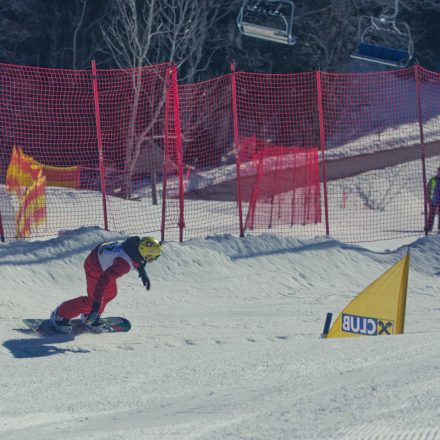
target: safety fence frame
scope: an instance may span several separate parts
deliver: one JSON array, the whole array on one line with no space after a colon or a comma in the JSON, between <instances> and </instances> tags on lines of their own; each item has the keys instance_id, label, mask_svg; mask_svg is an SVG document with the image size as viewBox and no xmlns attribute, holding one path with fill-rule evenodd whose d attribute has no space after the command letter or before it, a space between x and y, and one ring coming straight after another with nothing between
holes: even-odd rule
<instances>
[{"instance_id":1,"label":"safety fence frame","mask_svg":"<svg viewBox=\"0 0 440 440\"><path fill-rule=\"evenodd\" d=\"M129 233L159 231L162 239L177 239L181 241L190 237L204 235L201 229L191 228L191 214L186 206L191 197L190 178L213 170L215 161L210 159L208 167L197 164L199 149L210 148L208 140L213 138L217 123L224 127L216 142L221 144L220 151L224 153L224 145L230 145L233 156L235 175L227 178L234 187L234 198L230 198L232 215L236 216L236 225L231 227L226 223L213 228L216 233L236 233L241 237L245 235L244 210L248 202L243 194L246 184L253 185L249 172L249 162L245 161L244 141L253 130L248 124L268 123L271 137L279 128L282 135L278 142L255 138L257 150L271 145L296 146L299 141L306 146L318 146L320 151L320 167L325 223L324 228L311 226L305 236L330 235L349 241L371 241L402 236L426 233L429 217L429 197L427 189L426 129L433 133L429 142L437 142L435 123L435 116L440 113L435 100L440 76L417 65L406 69L356 77L352 74L333 74L317 71L309 74L277 75L236 72L235 65L231 63L231 73L207 82L189 85L177 85L177 67L173 64L163 65L150 77L141 79L135 85L140 88L130 92L130 83L119 77L117 72L98 70L93 60L91 71L84 76L90 79L90 103L94 110L96 156L98 161L103 227L107 230L117 230ZM340 103L332 100L335 95L341 100L343 111L352 105L355 112L363 106L368 109L368 93L374 92L375 84L389 91L396 84L414 92L412 106L404 116L410 122L416 120L418 130L419 158L422 170L419 189L423 196L423 219L424 231L395 231L389 236L368 232L352 240L332 228L335 217L335 206L329 203L327 167L337 140L338 136L346 136L351 119L350 114L334 115L334 110ZM141 140L133 142L135 158L133 163L138 162L143 147L135 142L150 142L153 146L151 151L159 151L156 165L147 173L149 185L156 185L159 177L160 206L157 214L146 225L139 222L132 225L115 221L114 205L122 202L122 198L110 200L107 188L111 171L108 146L112 144L111 123L123 120L135 104L141 106L148 93L149 80L158 93L139 117L135 114L136 136ZM194 120L215 103L218 96L222 104L210 114L207 122L210 127L199 139L202 128L188 136L188 128L191 123L191 110L195 111ZM119 99L110 89L106 91L107 82L123 86L127 93L129 105L120 109L122 116L112 113L111 105ZM372 82L371 89L360 90L361 96L343 100L347 90L356 90L359 77ZM270 113L278 101L282 101L288 121L270 120ZM13 237L4 227L4 208L0 207L0 241ZM288 128L291 108L299 126L306 123L300 134ZM293 103L276 94L276 84L281 84L280 90L299 102ZM246 101L252 94L253 88L262 90L262 95L253 101ZM135 210L139 208L139 200L125 205ZM41 235L37 232L32 236L52 236L56 231L48 231ZM148 136L140 132L150 123ZM149 212L153 207L142 205L142 212ZM269 227L265 230L282 234L287 230L273 230ZM215 200L205 194L199 201ZM344 191L343 208L347 205L347 195ZM382 99L388 100L394 96L391 92ZM345 137L340 143L348 143L352 139ZM178 230L178 236L173 236L172 229ZM411 93L407 101L401 101L407 105L412 97ZM204 189L196 186L193 193ZM347 80L347 89L340 84ZM296 235L292 228L287 235ZM264 107L267 114L258 113ZM252 120L254 114L262 119ZM370 122L367 112L364 121ZM196 160L195 165L189 165L192 159ZM103 106L105 110L104 120L101 110ZM282 111L283 107L276 107L276 111ZM396 155L404 153L396 149ZM258 145L260 141L270 143Z\"/></svg>"}]
</instances>

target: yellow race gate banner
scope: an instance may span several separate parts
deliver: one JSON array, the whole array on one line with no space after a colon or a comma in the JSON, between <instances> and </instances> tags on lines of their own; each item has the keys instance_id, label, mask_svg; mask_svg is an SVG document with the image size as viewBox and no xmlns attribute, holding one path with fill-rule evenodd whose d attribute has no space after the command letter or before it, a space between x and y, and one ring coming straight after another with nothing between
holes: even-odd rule
<instances>
[{"instance_id":1,"label":"yellow race gate banner","mask_svg":"<svg viewBox=\"0 0 440 440\"><path fill-rule=\"evenodd\" d=\"M354 298L341 312L327 334L322 336L329 338L356 337L361 336L380 336L396 334L403 334L404 328L405 315L410 258L408 249L407 255L399 261Z\"/></svg>"}]
</instances>

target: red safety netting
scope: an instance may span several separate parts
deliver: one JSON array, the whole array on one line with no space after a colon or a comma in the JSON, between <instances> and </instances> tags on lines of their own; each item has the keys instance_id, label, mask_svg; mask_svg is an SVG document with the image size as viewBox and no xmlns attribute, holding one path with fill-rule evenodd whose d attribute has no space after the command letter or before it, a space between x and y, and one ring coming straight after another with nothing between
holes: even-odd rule
<instances>
[{"instance_id":1,"label":"red safety netting","mask_svg":"<svg viewBox=\"0 0 440 440\"><path fill-rule=\"evenodd\" d=\"M322 102L323 134L325 145L326 172L328 195L329 234L341 240L362 241L390 239L423 232L423 180L420 171L420 144L415 67L394 71L359 74L340 74L320 73Z\"/></svg>"},{"instance_id":2,"label":"red safety netting","mask_svg":"<svg viewBox=\"0 0 440 440\"><path fill-rule=\"evenodd\" d=\"M161 220L161 195L160 180L163 167L164 119L166 80L169 65L165 64L138 69L114 70L83 71L0 65L0 75L1 175L3 180L11 163L14 146L42 167L48 184L45 192L47 218L31 231L31 236L47 236L83 226L96 225L118 231L136 232L160 230ZM15 237L17 217L22 201L13 193L2 186L0 198L3 229L6 237ZM28 186L21 170L18 181ZM100 145L102 149L102 162L99 153Z\"/></svg>"},{"instance_id":3,"label":"red safety netting","mask_svg":"<svg viewBox=\"0 0 440 440\"><path fill-rule=\"evenodd\" d=\"M182 161L181 177L184 208L179 203L179 170L169 177L167 185L166 237L175 239L178 235L177 229L182 220L184 225L183 238L213 234L229 233L239 234L239 220L237 208L237 199L235 149L232 132L232 113L231 80L229 75L208 81L178 87L179 114L181 131Z\"/></svg>"},{"instance_id":4,"label":"red safety netting","mask_svg":"<svg viewBox=\"0 0 440 440\"><path fill-rule=\"evenodd\" d=\"M270 230L277 233L307 237L325 234L325 227L321 220L321 204L319 184L318 156L316 147L319 143L319 128L316 74L279 75L236 73L236 97L240 170L240 186L243 205L243 214L247 228L251 227L259 232ZM308 171L312 171L308 185L311 191L308 197L304 197L308 190L300 189L304 168L294 161L310 160ZM277 198L271 197L274 190ZM309 149L311 154L305 154ZM287 155L284 159L282 153ZM257 196L259 191L261 199Z\"/></svg>"},{"instance_id":5,"label":"red safety netting","mask_svg":"<svg viewBox=\"0 0 440 440\"><path fill-rule=\"evenodd\" d=\"M420 171L425 174L427 184L433 176L437 175L437 171L440 166L440 73L431 72L423 68L419 68L418 73L418 78L420 102L420 120L421 118L420 134L424 142L422 153L426 158L424 168L422 163L420 167ZM426 226L430 227L435 232L440 231L440 216L433 217L434 211L431 203L429 185L426 185L425 192L426 203L424 207L424 212L426 216Z\"/></svg>"},{"instance_id":6,"label":"red safety netting","mask_svg":"<svg viewBox=\"0 0 440 440\"><path fill-rule=\"evenodd\" d=\"M303 225L321 222L321 205L319 176L318 153L317 149L307 148L286 148L273 146L261 150L253 156L253 165L257 170L255 182L251 195L245 225L245 229L264 228L272 228L276 226L284 226Z\"/></svg>"},{"instance_id":7,"label":"red safety netting","mask_svg":"<svg viewBox=\"0 0 440 440\"><path fill-rule=\"evenodd\" d=\"M162 214L162 196L165 143L165 117L167 105L167 91L170 86L171 64L163 64L135 69L98 70L97 74L98 78L97 82L105 175L109 229L131 233L160 231ZM176 163L168 163L168 169L176 168Z\"/></svg>"},{"instance_id":8,"label":"red safety netting","mask_svg":"<svg viewBox=\"0 0 440 440\"><path fill-rule=\"evenodd\" d=\"M0 145L1 175L3 179L10 164L14 146L33 160L44 166L68 167L75 166L75 171L70 176L53 168L46 169L50 182L61 185L46 186L47 219L32 230L31 236L43 236L55 234L62 230L77 228L84 225L93 225L104 226L101 203L96 203L96 189L99 188L94 170L98 168L98 151L96 147L96 130L91 71L79 71L55 69L48 69L0 64ZM16 194L1 187L1 209L3 225L6 237L15 237L17 216L23 203ZM78 187L79 177L79 191L72 189ZM66 189L70 182L70 189Z\"/></svg>"},{"instance_id":9,"label":"red safety netting","mask_svg":"<svg viewBox=\"0 0 440 440\"><path fill-rule=\"evenodd\" d=\"M5 65L0 65L0 236L16 238L19 224L27 225L22 235L32 237L53 235L65 230L92 225L128 233L157 232L167 239L183 239L210 234L242 234L245 228L258 232L270 232L307 238L326 234L345 241L360 242L422 234L430 209L426 184L440 164L440 75L417 66L400 70L362 74L336 74L317 72L289 75L235 73L196 84L178 85L175 65L165 64L136 69L76 71ZM301 157L314 159L301 165Z\"/></svg>"},{"instance_id":10,"label":"red safety netting","mask_svg":"<svg viewBox=\"0 0 440 440\"><path fill-rule=\"evenodd\" d=\"M183 229L185 224L184 195L184 187L182 147L182 137L180 120L179 93L177 82L177 73L175 68L173 67L168 78L169 86L167 90L165 114L164 135L164 157L163 176L161 237L169 239L171 231L178 232L177 236L183 240Z\"/></svg>"}]
</instances>

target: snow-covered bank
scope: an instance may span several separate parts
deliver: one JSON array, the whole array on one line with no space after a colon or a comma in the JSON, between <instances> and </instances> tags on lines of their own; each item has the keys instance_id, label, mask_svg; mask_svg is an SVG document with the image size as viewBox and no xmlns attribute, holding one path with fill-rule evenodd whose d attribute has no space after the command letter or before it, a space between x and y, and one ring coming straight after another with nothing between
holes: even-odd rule
<instances>
[{"instance_id":1,"label":"snow-covered bank","mask_svg":"<svg viewBox=\"0 0 440 440\"><path fill-rule=\"evenodd\" d=\"M389 337L324 340L319 338L327 310L337 313L350 299L404 255L406 246L387 252L378 248L374 251L328 239L301 240L271 235L251 237L214 236L182 243L166 243L163 257L148 268L153 290L147 293L134 273L119 280L119 295L107 308L106 315L122 315L132 320L132 330L125 334L40 338L23 330L22 317L45 317L62 300L84 293L83 261L89 250L99 241L123 237L95 228L84 228L47 241L17 242L0 247L1 294L0 299L1 374L0 439L105 439L116 437L127 439L373 439L440 438L437 403L440 398L440 349L437 341L440 330L439 314L440 236L425 237L411 244L412 259L409 280L405 335Z\"/></svg>"}]
</instances>

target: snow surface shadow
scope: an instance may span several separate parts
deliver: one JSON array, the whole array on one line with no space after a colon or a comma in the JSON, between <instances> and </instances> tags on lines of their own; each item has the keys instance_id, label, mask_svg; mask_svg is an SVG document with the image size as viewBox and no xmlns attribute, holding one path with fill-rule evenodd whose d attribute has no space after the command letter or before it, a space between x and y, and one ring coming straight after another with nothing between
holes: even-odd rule
<instances>
[{"instance_id":1,"label":"snow surface shadow","mask_svg":"<svg viewBox=\"0 0 440 440\"><path fill-rule=\"evenodd\" d=\"M62 236L46 240L30 242L23 240L19 240L9 243L5 246L0 246L0 266L7 265L17 266L38 265L52 261L64 259L82 254L86 257L86 254L92 250L96 245L105 241L116 239L120 239L125 236L115 233L110 233L101 230L97 227L82 227L75 231L66 233Z\"/></svg>"},{"instance_id":2,"label":"snow surface shadow","mask_svg":"<svg viewBox=\"0 0 440 440\"><path fill-rule=\"evenodd\" d=\"M69 349L58 347L53 344L68 342L73 340L75 336L69 335L55 335L57 336L43 337L38 337L22 339L12 339L4 342L3 346L9 350L15 358L32 358L50 356L59 354L63 354L67 352L76 353L89 353L89 350L81 349Z\"/></svg>"},{"instance_id":3,"label":"snow surface shadow","mask_svg":"<svg viewBox=\"0 0 440 440\"><path fill-rule=\"evenodd\" d=\"M11 244L6 251L2 251L0 266L7 265L18 266L37 265L51 261L58 260L78 255L86 252L90 252L94 247L87 244L88 245L79 246L75 249L55 249L51 255L46 255L44 251L48 248L39 243L31 245L32 252L29 256L29 250L27 251L23 248L22 243L18 243L15 247Z\"/></svg>"},{"instance_id":4,"label":"snow surface shadow","mask_svg":"<svg viewBox=\"0 0 440 440\"><path fill-rule=\"evenodd\" d=\"M293 246L286 246L280 245L278 249L273 249L271 248L267 250L259 249L256 251L247 249L241 254L231 256L230 259L233 261L244 259L249 259L261 256L291 254L301 253L305 251L316 250L321 250L326 251L332 249L353 250L362 254L371 256L384 257L388 254L397 253L398 251L373 251L354 244L348 244L332 239L321 239L314 243L309 241L302 244L299 242Z\"/></svg>"},{"instance_id":5,"label":"snow surface shadow","mask_svg":"<svg viewBox=\"0 0 440 440\"><path fill-rule=\"evenodd\" d=\"M414 234L424 234L424 231L422 230L408 230L400 229L402 230L397 229L393 229L385 230L384 228L384 232L397 233Z\"/></svg>"}]
</instances>

